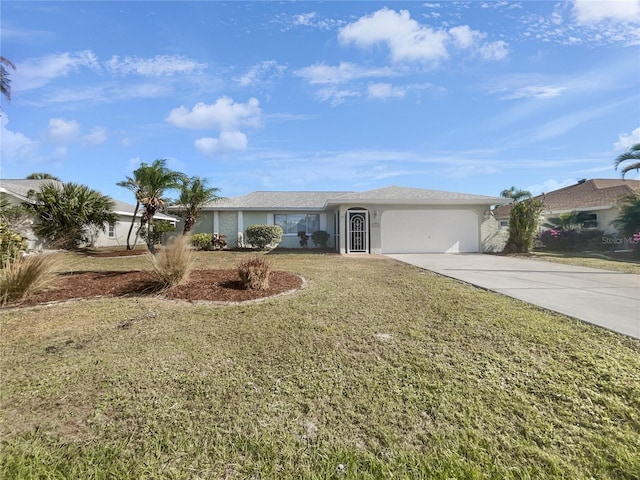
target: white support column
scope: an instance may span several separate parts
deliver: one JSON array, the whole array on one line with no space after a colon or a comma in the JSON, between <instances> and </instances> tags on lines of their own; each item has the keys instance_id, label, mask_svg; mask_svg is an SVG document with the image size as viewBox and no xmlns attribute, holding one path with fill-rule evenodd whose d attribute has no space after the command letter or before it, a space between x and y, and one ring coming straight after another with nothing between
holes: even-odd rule
<instances>
[{"instance_id":1,"label":"white support column","mask_svg":"<svg viewBox=\"0 0 640 480\"><path fill-rule=\"evenodd\" d=\"M245 242L244 235L244 228L243 211L238 211L237 224L237 231L238 229L237 235L239 246L244 246Z\"/></svg>"},{"instance_id":2,"label":"white support column","mask_svg":"<svg viewBox=\"0 0 640 480\"><path fill-rule=\"evenodd\" d=\"M213 232L211 233L218 234L219 232L219 213L218 211L214 211L213 214Z\"/></svg>"}]
</instances>

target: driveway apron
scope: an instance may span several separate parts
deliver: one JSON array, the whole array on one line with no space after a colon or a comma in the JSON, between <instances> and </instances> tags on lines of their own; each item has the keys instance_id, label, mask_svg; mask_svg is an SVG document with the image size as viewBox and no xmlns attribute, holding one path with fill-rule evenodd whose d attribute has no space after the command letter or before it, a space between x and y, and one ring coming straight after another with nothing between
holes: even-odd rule
<instances>
[{"instance_id":1,"label":"driveway apron","mask_svg":"<svg viewBox=\"0 0 640 480\"><path fill-rule=\"evenodd\" d=\"M640 275L567 265L532 259L481 254L389 254L388 257L490 290L620 333L640 339Z\"/></svg>"}]
</instances>

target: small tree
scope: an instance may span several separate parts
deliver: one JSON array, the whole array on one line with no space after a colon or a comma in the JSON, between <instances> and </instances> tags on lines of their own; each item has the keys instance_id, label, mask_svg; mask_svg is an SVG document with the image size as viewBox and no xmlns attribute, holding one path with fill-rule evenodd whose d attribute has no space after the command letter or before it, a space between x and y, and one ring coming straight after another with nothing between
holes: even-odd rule
<instances>
[{"instance_id":1,"label":"small tree","mask_svg":"<svg viewBox=\"0 0 640 480\"><path fill-rule=\"evenodd\" d=\"M157 220L154 225L153 231L144 230L141 232L141 236L147 243L151 242L155 245L160 244L165 233L176 231L176 227L170 222L166 220Z\"/></svg>"},{"instance_id":2,"label":"small tree","mask_svg":"<svg viewBox=\"0 0 640 480\"><path fill-rule=\"evenodd\" d=\"M540 214L543 208L542 201L532 198L527 198L516 203L511 210L509 228L509 236L504 251L512 253L528 253L532 247L539 221Z\"/></svg>"},{"instance_id":3,"label":"small tree","mask_svg":"<svg viewBox=\"0 0 640 480\"><path fill-rule=\"evenodd\" d=\"M263 250L270 245L276 245L280 243L282 239L283 231L279 225L253 225L246 228L247 242L256 248Z\"/></svg>"},{"instance_id":4,"label":"small tree","mask_svg":"<svg viewBox=\"0 0 640 480\"><path fill-rule=\"evenodd\" d=\"M623 198L619 214L613 223L616 228L623 233L630 236L640 232L640 194L633 195L630 195Z\"/></svg>"}]
</instances>

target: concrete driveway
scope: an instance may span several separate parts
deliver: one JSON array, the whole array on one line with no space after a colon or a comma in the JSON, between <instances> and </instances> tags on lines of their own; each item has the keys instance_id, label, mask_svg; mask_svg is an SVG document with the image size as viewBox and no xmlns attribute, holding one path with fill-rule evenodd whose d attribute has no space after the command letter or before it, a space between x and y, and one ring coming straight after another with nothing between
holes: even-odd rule
<instances>
[{"instance_id":1,"label":"concrete driveway","mask_svg":"<svg viewBox=\"0 0 640 480\"><path fill-rule=\"evenodd\" d=\"M640 275L622 273L560 264L539 260L480 254L394 254L387 256L428 270L543 307L550 310L636 338L640 338Z\"/></svg>"}]
</instances>

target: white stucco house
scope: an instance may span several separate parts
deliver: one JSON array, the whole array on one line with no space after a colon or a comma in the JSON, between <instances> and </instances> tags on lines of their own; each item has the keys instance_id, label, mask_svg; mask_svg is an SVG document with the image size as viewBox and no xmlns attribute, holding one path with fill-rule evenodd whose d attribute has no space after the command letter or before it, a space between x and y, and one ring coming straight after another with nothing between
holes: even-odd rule
<instances>
[{"instance_id":1,"label":"white stucco house","mask_svg":"<svg viewBox=\"0 0 640 480\"><path fill-rule=\"evenodd\" d=\"M280 225L285 233L280 248L301 248L299 231L311 236L315 230L324 230L330 235L329 246L342 254L431 253L457 253L485 251L483 225L490 221L497 225L490 212L492 206L509 203L505 198L405 187L391 186L362 192L344 191L258 191L242 196L218 200L204 206L192 233L212 233L225 235L230 248L245 246L246 227L257 224Z\"/></svg>"},{"instance_id":2,"label":"white stucco house","mask_svg":"<svg viewBox=\"0 0 640 480\"><path fill-rule=\"evenodd\" d=\"M115 246L126 245L128 231L134 214L135 206L121 201L112 199L114 203L114 212L117 216L117 222L105 226L105 232L99 231L94 234L91 244L95 247ZM59 181L54 180L2 179L0 183L0 198L5 200L12 205L17 205L34 202L28 196L28 192L32 190L38 190L43 183L51 182L62 185ZM32 232L31 223L27 221L21 227L19 233L26 238L30 249L40 249L44 247L43 242ZM154 216L154 220L166 220L175 225L180 220L173 216L159 213ZM136 213L137 225L141 216L141 210ZM143 239L138 239L137 243L143 243Z\"/></svg>"},{"instance_id":3,"label":"white stucco house","mask_svg":"<svg viewBox=\"0 0 640 480\"><path fill-rule=\"evenodd\" d=\"M640 194L640 180L616 179L586 179L579 181L575 184L539 195L533 198L541 201L544 206L540 221L541 226L550 219L566 213L577 212L582 213L585 220L581 228L597 228L608 234L614 234L618 232L613 224L614 220L618 217L624 198L630 195ZM494 209L494 216L503 229L508 229L511 207L507 205Z\"/></svg>"}]
</instances>

